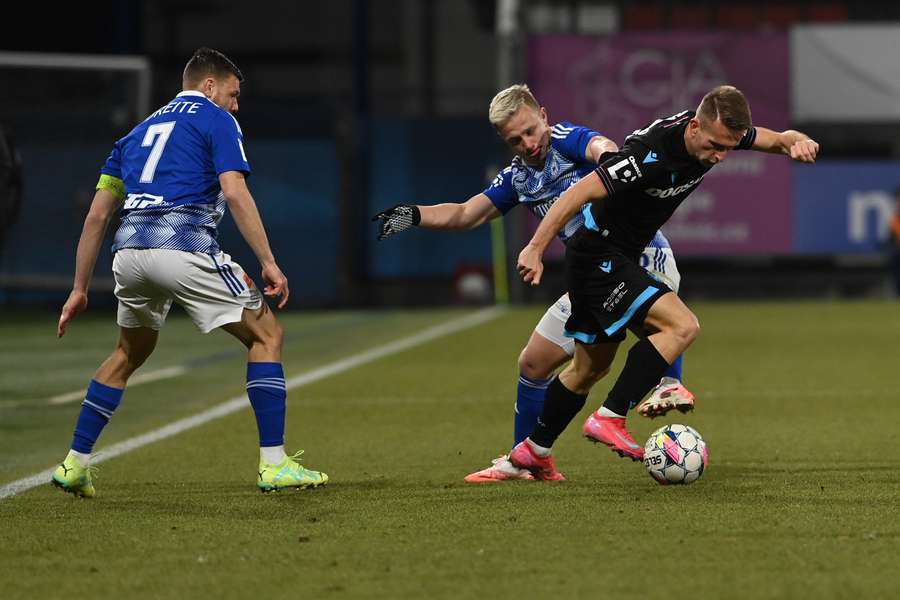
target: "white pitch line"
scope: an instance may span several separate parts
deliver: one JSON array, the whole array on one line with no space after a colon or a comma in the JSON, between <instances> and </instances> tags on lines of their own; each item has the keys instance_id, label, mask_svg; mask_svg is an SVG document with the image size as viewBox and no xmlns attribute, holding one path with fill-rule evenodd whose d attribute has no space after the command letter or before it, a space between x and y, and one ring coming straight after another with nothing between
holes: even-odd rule
<instances>
[{"instance_id":1,"label":"white pitch line","mask_svg":"<svg viewBox=\"0 0 900 600\"><path fill-rule=\"evenodd\" d=\"M131 378L128 383L129 388L146 383L176 377L184 374L188 372L187 367L179 365L174 366L138 374ZM82 389L73 392L69 392L52 397L47 400L47 403L51 405L59 405L79 400L83 400L86 393L86 389Z\"/></svg>"},{"instance_id":2,"label":"white pitch line","mask_svg":"<svg viewBox=\"0 0 900 600\"><path fill-rule=\"evenodd\" d=\"M506 310L501 307L489 307L472 314L437 325L421 332L334 362L290 378L286 382L286 388L292 389L309 384L356 367L495 319ZM228 415L247 407L250 401L245 393L196 415L178 420L160 428L115 444L99 452L92 460L92 464L97 464L142 447L162 440ZM0 486L0 500L48 483L56 467Z\"/></svg>"}]
</instances>

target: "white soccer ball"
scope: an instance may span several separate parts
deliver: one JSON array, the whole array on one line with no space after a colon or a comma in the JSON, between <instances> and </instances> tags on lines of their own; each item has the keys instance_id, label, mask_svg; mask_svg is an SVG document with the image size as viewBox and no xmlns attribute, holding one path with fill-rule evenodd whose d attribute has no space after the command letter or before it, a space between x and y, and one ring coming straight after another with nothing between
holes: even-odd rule
<instances>
[{"instance_id":1,"label":"white soccer ball","mask_svg":"<svg viewBox=\"0 0 900 600\"><path fill-rule=\"evenodd\" d=\"M672 424L660 428L651 434L644 447L644 463L651 476L662 485L677 484L690 484L697 480L704 472L708 463L708 451L705 441L695 429L681 424Z\"/></svg>"}]
</instances>

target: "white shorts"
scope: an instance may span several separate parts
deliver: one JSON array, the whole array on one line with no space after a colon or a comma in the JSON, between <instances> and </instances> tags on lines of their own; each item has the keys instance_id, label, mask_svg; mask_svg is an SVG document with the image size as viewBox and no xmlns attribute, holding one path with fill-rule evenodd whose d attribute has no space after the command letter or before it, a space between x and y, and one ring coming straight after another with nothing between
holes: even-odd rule
<instances>
[{"instance_id":1,"label":"white shorts","mask_svg":"<svg viewBox=\"0 0 900 600\"><path fill-rule=\"evenodd\" d=\"M240 321L244 309L256 310L262 306L262 295L240 266L225 253L211 254L162 249L123 249L116 252L113 262L113 271L116 283L115 294L119 301L117 319L119 325L126 328L147 327L158 331L163 326L173 300L183 307L197 327L204 333L226 324Z\"/></svg>"},{"instance_id":2,"label":"white shorts","mask_svg":"<svg viewBox=\"0 0 900 600\"><path fill-rule=\"evenodd\" d=\"M564 335L565 325L571 313L571 305L568 294L564 294L554 304L550 306L541 319L535 329L538 334L560 347L570 356L574 355L575 340ZM680 274L677 268L672 250L668 248L647 247L639 258L640 265L656 279L668 286L673 292L678 293L680 285Z\"/></svg>"}]
</instances>

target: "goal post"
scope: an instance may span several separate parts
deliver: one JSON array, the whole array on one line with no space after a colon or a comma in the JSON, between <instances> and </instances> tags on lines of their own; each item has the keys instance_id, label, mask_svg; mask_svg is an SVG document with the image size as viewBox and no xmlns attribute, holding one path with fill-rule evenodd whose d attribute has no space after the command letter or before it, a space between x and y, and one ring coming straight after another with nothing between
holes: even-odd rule
<instances>
[{"instance_id":1,"label":"goal post","mask_svg":"<svg viewBox=\"0 0 900 600\"><path fill-rule=\"evenodd\" d=\"M66 290L71 284L73 244L92 196L97 166L114 141L150 113L152 98L152 70L150 60L143 56L0 51L0 86L4 91L0 100L0 126L15 154L19 178L19 202L13 218L3 222L4 230L0 235L0 303L11 300L13 293L24 302L34 294ZM112 288L111 278L97 277L93 287L99 290ZM103 272L104 265L98 264L98 272ZM108 259L102 252L101 262Z\"/></svg>"},{"instance_id":2,"label":"goal post","mask_svg":"<svg viewBox=\"0 0 900 600\"><path fill-rule=\"evenodd\" d=\"M96 71L132 73L136 76L137 102L135 108L138 115L145 115L149 113L151 88L151 65L146 57L129 55L113 56L82 54L26 52L16 52L0 51L0 67L37 70L46 69L77 71Z\"/></svg>"}]
</instances>

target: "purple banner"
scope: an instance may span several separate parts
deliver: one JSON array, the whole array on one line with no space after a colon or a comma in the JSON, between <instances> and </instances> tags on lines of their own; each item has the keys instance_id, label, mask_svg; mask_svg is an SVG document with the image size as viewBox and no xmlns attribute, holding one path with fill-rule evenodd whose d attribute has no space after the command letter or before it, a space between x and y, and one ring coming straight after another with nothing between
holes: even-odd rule
<instances>
[{"instance_id":1,"label":"purple banner","mask_svg":"<svg viewBox=\"0 0 900 600\"><path fill-rule=\"evenodd\" d=\"M529 84L550 115L551 122L566 120L592 127L621 144L625 136L655 120L686 109L695 109L703 95L718 84L729 83L742 90L750 102L754 124L781 131L789 124L789 45L786 33L724 34L691 32L663 34L619 34L600 38L581 36L536 36L529 41ZM678 255L741 254L764 254L789 252L791 248L790 159L750 151L731 153L722 164L714 168L663 229Z\"/></svg>"}]
</instances>

